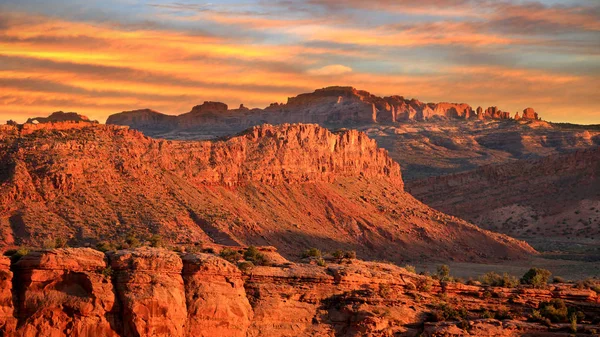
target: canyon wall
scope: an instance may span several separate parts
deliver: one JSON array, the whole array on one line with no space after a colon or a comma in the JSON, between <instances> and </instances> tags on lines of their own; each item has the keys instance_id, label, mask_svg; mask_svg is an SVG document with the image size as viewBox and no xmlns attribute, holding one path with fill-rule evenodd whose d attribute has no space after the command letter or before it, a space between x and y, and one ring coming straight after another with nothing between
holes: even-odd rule
<instances>
[{"instance_id":1,"label":"canyon wall","mask_svg":"<svg viewBox=\"0 0 600 337\"><path fill-rule=\"evenodd\" d=\"M461 336L517 336L527 333L542 333L546 336L561 336L561 324L551 324L549 328L537 323L526 323L526 318L543 300L560 299L585 315L579 326L581 332L592 332L592 324L600 319L600 306L598 294L591 290L578 290L567 284L552 285L546 289L485 287L448 282L442 288L440 282L390 264L366 262L350 259L330 261L324 266L305 263L292 263L281 258L270 266L257 266L242 272L233 264L209 253L179 254L164 249L144 248L111 252L106 255L88 248L69 248L31 252L12 264L12 273L8 267L8 258L2 257L3 286L0 295L0 335L9 336L198 336L415 336L453 336L457 330ZM464 310L465 324L459 325L457 321L435 322L431 315L440 308L440 303ZM510 317L497 320L481 317L483 312L501 312Z\"/></svg>"},{"instance_id":2,"label":"canyon wall","mask_svg":"<svg viewBox=\"0 0 600 337\"><path fill-rule=\"evenodd\" d=\"M72 245L122 244L126 238L133 236L142 241L157 235L167 242L190 246L199 242L232 245L273 245L289 258L295 258L307 247L355 250L362 258L398 261L428 257L439 259L449 258L468 261L523 258L536 252L525 243L480 229L462 220L431 209L404 192L400 166L362 132L350 130L333 133L316 125L287 125L254 127L237 136L216 141L169 141L152 139L126 127L80 123L51 123L37 125L3 126L0 132L0 243L5 246L29 245L39 247L60 238Z\"/></svg>"}]
</instances>

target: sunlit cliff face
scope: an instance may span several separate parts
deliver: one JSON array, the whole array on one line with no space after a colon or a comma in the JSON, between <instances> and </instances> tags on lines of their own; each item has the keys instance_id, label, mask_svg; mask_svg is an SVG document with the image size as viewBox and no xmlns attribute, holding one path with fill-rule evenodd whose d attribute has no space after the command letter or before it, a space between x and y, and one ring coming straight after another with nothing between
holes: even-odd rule
<instances>
[{"instance_id":1,"label":"sunlit cliff face","mask_svg":"<svg viewBox=\"0 0 600 337\"><path fill-rule=\"evenodd\" d=\"M331 85L350 85L381 95L398 94L427 101L467 102L475 106L495 105L512 113L531 105L548 120L600 124L600 3L596 1L493 1L407 0L346 1L318 0L294 1L231 0L202 3L195 1L166 2L162 1L45 1L0 1L0 123L12 118L22 123L27 117L43 115L55 110L76 111L102 121L111 113L145 107L168 113L182 113L205 100L222 101L234 106L262 107L300 93Z\"/></svg>"}]
</instances>

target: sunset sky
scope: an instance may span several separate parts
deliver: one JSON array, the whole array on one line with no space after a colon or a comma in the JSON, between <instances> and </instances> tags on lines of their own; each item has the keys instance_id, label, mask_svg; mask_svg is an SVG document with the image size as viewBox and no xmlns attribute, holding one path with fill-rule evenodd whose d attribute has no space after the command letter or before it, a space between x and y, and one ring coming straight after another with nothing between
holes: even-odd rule
<instances>
[{"instance_id":1,"label":"sunset sky","mask_svg":"<svg viewBox=\"0 0 600 337\"><path fill-rule=\"evenodd\" d=\"M535 108L545 120L581 123L600 123L600 0L565 1L373 0L280 0L177 1L103 0L24 0L12 1L0 0L0 123L10 118L22 123L27 117L42 116L58 110L79 112L103 122L109 114L131 109L148 108L171 114L183 113L206 100L221 101L235 108L241 103L249 107L264 107L273 102L285 102L287 97L331 85L350 85L381 96L395 94L431 102L466 102L476 107L496 105L511 113L529 106Z\"/></svg>"}]
</instances>

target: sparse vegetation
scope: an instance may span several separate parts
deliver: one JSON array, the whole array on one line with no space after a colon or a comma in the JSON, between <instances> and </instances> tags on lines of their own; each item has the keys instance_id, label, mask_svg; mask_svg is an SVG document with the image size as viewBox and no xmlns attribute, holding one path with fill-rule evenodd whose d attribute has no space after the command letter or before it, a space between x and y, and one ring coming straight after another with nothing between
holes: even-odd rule
<instances>
[{"instance_id":1,"label":"sparse vegetation","mask_svg":"<svg viewBox=\"0 0 600 337\"><path fill-rule=\"evenodd\" d=\"M255 265L252 262L248 261L241 261L243 262L239 262L237 265L240 270L244 272L247 271L251 270Z\"/></svg>"},{"instance_id":2,"label":"sparse vegetation","mask_svg":"<svg viewBox=\"0 0 600 337\"><path fill-rule=\"evenodd\" d=\"M435 310L432 312L434 321L460 321L464 320L468 318L468 311L463 307L458 308L449 304L444 302L437 305Z\"/></svg>"},{"instance_id":3,"label":"sparse vegetation","mask_svg":"<svg viewBox=\"0 0 600 337\"><path fill-rule=\"evenodd\" d=\"M107 241L101 241L96 245L96 249L102 252L106 252L116 250L116 246L112 243Z\"/></svg>"},{"instance_id":4,"label":"sparse vegetation","mask_svg":"<svg viewBox=\"0 0 600 337\"><path fill-rule=\"evenodd\" d=\"M407 271L412 273L416 273L416 268L414 266L410 265L404 265L403 268L407 270Z\"/></svg>"},{"instance_id":5,"label":"sparse vegetation","mask_svg":"<svg viewBox=\"0 0 600 337\"><path fill-rule=\"evenodd\" d=\"M495 272L489 272L479 277L479 279L482 285L500 287L512 288L519 285L519 280L515 277L506 273L502 275Z\"/></svg>"},{"instance_id":6,"label":"sparse vegetation","mask_svg":"<svg viewBox=\"0 0 600 337\"><path fill-rule=\"evenodd\" d=\"M68 248L67 240L59 237L59 238L52 239L48 239L43 242L42 247L46 249Z\"/></svg>"},{"instance_id":7,"label":"sparse vegetation","mask_svg":"<svg viewBox=\"0 0 600 337\"><path fill-rule=\"evenodd\" d=\"M546 286L551 275L551 272L545 269L537 268L534 267L524 274L520 281L523 284L531 285L535 288L542 288Z\"/></svg>"},{"instance_id":8,"label":"sparse vegetation","mask_svg":"<svg viewBox=\"0 0 600 337\"><path fill-rule=\"evenodd\" d=\"M113 277L112 276L114 272L110 266L109 266L105 268L104 268L100 271L100 275L101 274L107 278Z\"/></svg>"},{"instance_id":9,"label":"sparse vegetation","mask_svg":"<svg viewBox=\"0 0 600 337\"><path fill-rule=\"evenodd\" d=\"M26 247L19 247L21 248L8 250L4 253L5 256L9 256L13 264L14 263L16 262L24 256L28 255L30 253L30 249Z\"/></svg>"},{"instance_id":10,"label":"sparse vegetation","mask_svg":"<svg viewBox=\"0 0 600 337\"><path fill-rule=\"evenodd\" d=\"M153 234L148 240L150 242L150 246L152 247L159 248L164 246L163 240L161 236L157 234Z\"/></svg>"},{"instance_id":11,"label":"sparse vegetation","mask_svg":"<svg viewBox=\"0 0 600 337\"><path fill-rule=\"evenodd\" d=\"M242 258L241 254L237 251L229 248L224 248L219 254L220 257L232 263L236 263Z\"/></svg>"},{"instance_id":12,"label":"sparse vegetation","mask_svg":"<svg viewBox=\"0 0 600 337\"><path fill-rule=\"evenodd\" d=\"M449 280L450 276L450 268L449 266L444 264L437 267L437 271L436 275L439 281L440 280L441 282L445 282Z\"/></svg>"},{"instance_id":13,"label":"sparse vegetation","mask_svg":"<svg viewBox=\"0 0 600 337\"><path fill-rule=\"evenodd\" d=\"M255 265L268 265L269 263L267 258L264 254L259 251L257 247L253 246L249 246L244 253L243 256L246 261L251 262Z\"/></svg>"},{"instance_id":14,"label":"sparse vegetation","mask_svg":"<svg viewBox=\"0 0 600 337\"><path fill-rule=\"evenodd\" d=\"M302 253L302 258L312 258L310 257L317 258L321 258L322 256L322 254L320 250L316 248L313 247L306 250Z\"/></svg>"}]
</instances>

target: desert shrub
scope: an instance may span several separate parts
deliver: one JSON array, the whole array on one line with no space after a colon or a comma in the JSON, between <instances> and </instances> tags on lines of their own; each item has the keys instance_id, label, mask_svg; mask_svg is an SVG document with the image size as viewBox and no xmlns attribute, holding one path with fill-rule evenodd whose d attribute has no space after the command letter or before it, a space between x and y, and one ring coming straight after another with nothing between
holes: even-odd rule
<instances>
[{"instance_id":1,"label":"desert shrub","mask_svg":"<svg viewBox=\"0 0 600 337\"><path fill-rule=\"evenodd\" d=\"M515 287L519 284L519 280L515 277L506 273L502 275L495 272L489 272L479 277L481 284L488 286L494 286L510 288Z\"/></svg>"},{"instance_id":2,"label":"desert shrub","mask_svg":"<svg viewBox=\"0 0 600 337\"><path fill-rule=\"evenodd\" d=\"M389 284L385 284L381 283L383 284L379 284L379 288L378 293L380 297L384 298L388 298L392 293L392 289L390 285Z\"/></svg>"},{"instance_id":3,"label":"desert shrub","mask_svg":"<svg viewBox=\"0 0 600 337\"><path fill-rule=\"evenodd\" d=\"M109 242L105 241L102 241L98 243L97 242L96 249L102 252L106 252L116 250L116 249L115 245Z\"/></svg>"},{"instance_id":4,"label":"desert shrub","mask_svg":"<svg viewBox=\"0 0 600 337\"><path fill-rule=\"evenodd\" d=\"M344 253L344 258L351 259L356 259L357 256L355 251L347 251L345 252Z\"/></svg>"},{"instance_id":5,"label":"desert shrub","mask_svg":"<svg viewBox=\"0 0 600 337\"><path fill-rule=\"evenodd\" d=\"M468 311L463 307L457 308L446 303L442 303L436 306L438 307L433 311L433 317L435 321L460 321L468 318Z\"/></svg>"},{"instance_id":6,"label":"desert shrub","mask_svg":"<svg viewBox=\"0 0 600 337\"><path fill-rule=\"evenodd\" d=\"M159 248L164 246L163 240L161 236L157 234L154 234L148 239L151 247Z\"/></svg>"},{"instance_id":7,"label":"desert shrub","mask_svg":"<svg viewBox=\"0 0 600 337\"><path fill-rule=\"evenodd\" d=\"M562 277L558 276L555 276L553 279L553 283L565 283L568 281Z\"/></svg>"},{"instance_id":8,"label":"desert shrub","mask_svg":"<svg viewBox=\"0 0 600 337\"><path fill-rule=\"evenodd\" d=\"M112 276L114 272L110 266L107 267L100 270L100 274L101 274L107 278L113 277Z\"/></svg>"},{"instance_id":9,"label":"desert shrub","mask_svg":"<svg viewBox=\"0 0 600 337\"><path fill-rule=\"evenodd\" d=\"M417 290L425 292L429 292L430 291L433 284L433 283L432 279L428 277L423 277L425 278L420 278L416 280L415 281L415 285Z\"/></svg>"},{"instance_id":10,"label":"desert shrub","mask_svg":"<svg viewBox=\"0 0 600 337\"><path fill-rule=\"evenodd\" d=\"M437 271L436 275L439 280L442 281L448 281L450 276L450 267L447 265L441 265L437 267Z\"/></svg>"},{"instance_id":11,"label":"desert shrub","mask_svg":"<svg viewBox=\"0 0 600 337\"><path fill-rule=\"evenodd\" d=\"M219 254L220 257L228 261L233 263L237 263L241 258L241 254L237 251L229 248L224 248Z\"/></svg>"},{"instance_id":12,"label":"desert shrub","mask_svg":"<svg viewBox=\"0 0 600 337\"><path fill-rule=\"evenodd\" d=\"M246 271L250 270L255 266L252 262L248 261L241 261L243 262L239 262L237 265L240 270L245 272Z\"/></svg>"},{"instance_id":13,"label":"desert shrub","mask_svg":"<svg viewBox=\"0 0 600 337\"><path fill-rule=\"evenodd\" d=\"M499 320L513 319L513 316L509 310L505 308L501 308L495 312L495 318Z\"/></svg>"},{"instance_id":14,"label":"desert shrub","mask_svg":"<svg viewBox=\"0 0 600 337\"><path fill-rule=\"evenodd\" d=\"M251 262L255 265L268 265L268 260L266 256L262 253L254 246L249 246L244 253L243 257L247 261Z\"/></svg>"},{"instance_id":15,"label":"desert shrub","mask_svg":"<svg viewBox=\"0 0 600 337\"><path fill-rule=\"evenodd\" d=\"M25 247L21 247L17 249L13 249L6 251L4 255L9 256L12 262L13 263L17 262L20 259L30 253L30 252L29 248Z\"/></svg>"},{"instance_id":16,"label":"desert shrub","mask_svg":"<svg viewBox=\"0 0 600 337\"><path fill-rule=\"evenodd\" d=\"M66 248L68 247L67 240L63 238L56 238L54 239L48 239L43 242L42 247L46 249Z\"/></svg>"},{"instance_id":17,"label":"desert shrub","mask_svg":"<svg viewBox=\"0 0 600 337\"><path fill-rule=\"evenodd\" d=\"M215 250L214 249L209 247L210 248L206 248L202 249L202 252L211 254L215 254Z\"/></svg>"},{"instance_id":18,"label":"desert shrub","mask_svg":"<svg viewBox=\"0 0 600 337\"><path fill-rule=\"evenodd\" d=\"M412 273L416 273L416 268L414 266L410 265L404 265L403 268L407 270L407 271Z\"/></svg>"},{"instance_id":19,"label":"desert shrub","mask_svg":"<svg viewBox=\"0 0 600 337\"><path fill-rule=\"evenodd\" d=\"M545 302L540 303L539 308L539 314L544 320L548 320L554 323L564 323L568 322L576 325L578 320L579 322L586 317L582 312L578 311L574 308L569 308L562 299L552 299L551 301Z\"/></svg>"},{"instance_id":20,"label":"desert shrub","mask_svg":"<svg viewBox=\"0 0 600 337\"><path fill-rule=\"evenodd\" d=\"M339 249L338 249L332 253L332 257L336 259L342 259L344 256L344 251L343 251Z\"/></svg>"},{"instance_id":21,"label":"desert shrub","mask_svg":"<svg viewBox=\"0 0 600 337\"><path fill-rule=\"evenodd\" d=\"M307 258L311 257L320 258L322 257L322 254L320 250L316 248L313 247L304 251L302 254L302 258Z\"/></svg>"},{"instance_id":22,"label":"desert shrub","mask_svg":"<svg viewBox=\"0 0 600 337\"><path fill-rule=\"evenodd\" d=\"M320 258L315 259L318 266L325 267L326 265L326 263L324 259L320 257Z\"/></svg>"},{"instance_id":23,"label":"desert shrub","mask_svg":"<svg viewBox=\"0 0 600 337\"><path fill-rule=\"evenodd\" d=\"M125 240L126 246L125 248L137 248L141 246L140 240L134 235L136 234L130 234L126 236Z\"/></svg>"},{"instance_id":24,"label":"desert shrub","mask_svg":"<svg viewBox=\"0 0 600 337\"><path fill-rule=\"evenodd\" d=\"M491 319L495 318L495 316L494 312L491 312L486 309L482 312L481 317L485 319Z\"/></svg>"},{"instance_id":25,"label":"desert shrub","mask_svg":"<svg viewBox=\"0 0 600 337\"><path fill-rule=\"evenodd\" d=\"M521 279L521 283L531 285L536 288L542 288L546 286L551 275L551 272L545 269L537 268L534 267L524 274L524 275Z\"/></svg>"}]
</instances>

